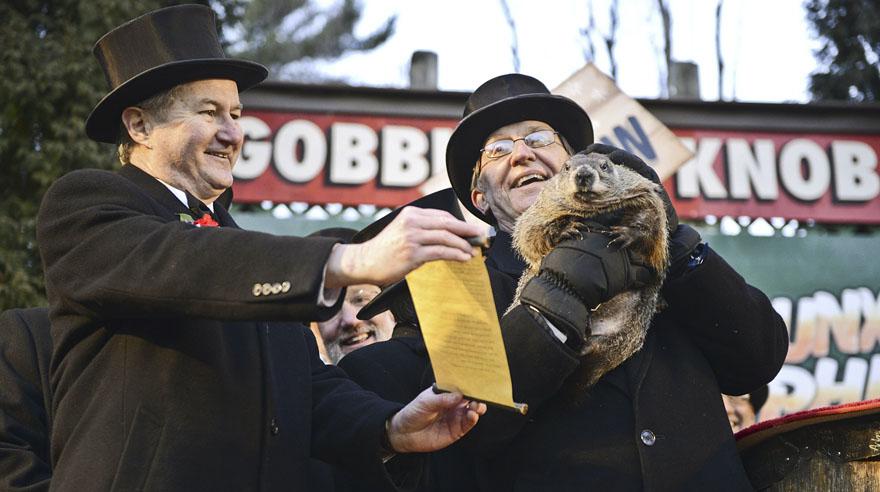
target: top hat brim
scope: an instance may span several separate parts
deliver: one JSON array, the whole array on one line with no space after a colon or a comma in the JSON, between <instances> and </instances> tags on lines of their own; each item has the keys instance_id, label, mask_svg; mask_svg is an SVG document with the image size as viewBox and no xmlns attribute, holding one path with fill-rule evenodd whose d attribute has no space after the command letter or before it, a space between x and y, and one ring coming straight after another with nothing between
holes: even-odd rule
<instances>
[{"instance_id":1,"label":"top hat brim","mask_svg":"<svg viewBox=\"0 0 880 492\"><path fill-rule=\"evenodd\" d=\"M409 206L420 208L425 208L441 210L448 212L454 217L463 221L464 217L460 209L459 202L453 190L449 188L445 188L440 190L418 198L399 207L360 230L352 237L351 242L356 244L365 242L371 239L380 233L392 221L396 218L403 209Z\"/></svg>"},{"instance_id":2,"label":"top hat brim","mask_svg":"<svg viewBox=\"0 0 880 492\"><path fill-rule=\"evenodd\" d=\"M399 296L405 294L409 295L408 286L405 278L382 289L380 293L378 294L357 312L356 317L361 320L368 320L389 309L393 300Z\"/></svg>"},{"instance_id":3,"label":"top hat brim","mask_svg":"<svg viewBox=\"0 0 880 492\"><path fill-rule=\"evenodd\" d=\"M459 199L470 212L485 222L492 223L486 215L473 205L470 195L473 170L480 156L480 151L488 135L502 127L519 121L534 120L545 122L564 137L575 152L581 150L594 141L592 124L586 112L572 100L562 96L549 94L525 94L506 98L485 106L466 116L455 129L447 145L447 171L452 187Z\"/></svg>"},{"instance_id":4,"label":"top hat brim","mask_svg":"<svg viewBox=\"0 0 880 492\"><path fill-rule=\"evenodd\" d=\"M265 80L269 71L261 64L244 60L224 58L206 58L185 60L167 63L153 68L140 74L121 84L103 98L95 107L86 121L86 132L89 138L99 142L116 143L118 138L123 110L157 94L181 84L198 80L217 79L233 80L237 83L239 92L243 91Z\"/></svg>"}]
</instances>

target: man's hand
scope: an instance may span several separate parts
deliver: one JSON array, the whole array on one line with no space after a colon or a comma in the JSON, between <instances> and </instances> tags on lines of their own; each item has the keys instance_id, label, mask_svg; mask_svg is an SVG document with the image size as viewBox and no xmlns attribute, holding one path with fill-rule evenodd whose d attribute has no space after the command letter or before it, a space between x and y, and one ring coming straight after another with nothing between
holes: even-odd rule
<instances>
[{"instance_id":1,"label":"man's hand","mask_svg":"<svg viewBox=\"0 0 880 492\"><path fill-rule=\"evenodd\" d=\"M447 393L435 394L429 387L391 418L387 436L393 452L399 453L435 451L447 447L463 436L477 423L479 416L486 412L486 404L465 400L460 393Z\"/></svg>"},{"instance_id":2,"label":"man's hand","mask_svg":"<svg viewBox=\"0 0 880 492\"><path fill-rule=\"evenodd\" d=\"M625 166L657 184L661 185L659 193L664 203L667 218L667 229L671 235L675 232L679 222L677 214L655 170L648 165L636 155L621 149L608 145L600 143L595 143L590 145L581 152L586 153L596 153L606 155L613 163Z\"/></svg>"},{"instance_id":3,"label":"man's hand","mask_svg":"<svg viewBox=\"0 0 880 492\"><path fill-rule=\"evenodd\" d=\"M324 287L335 288L356 284L387 285L403 278L406 274L427 262L435 260L447 260L466 261L473 257L472 247L465 238L483 235L482 227L458 220L446 211L406 207L399 214L385 229L372 239L360 244L336 245L328 260Z\"/></svg>"}]
</instances>

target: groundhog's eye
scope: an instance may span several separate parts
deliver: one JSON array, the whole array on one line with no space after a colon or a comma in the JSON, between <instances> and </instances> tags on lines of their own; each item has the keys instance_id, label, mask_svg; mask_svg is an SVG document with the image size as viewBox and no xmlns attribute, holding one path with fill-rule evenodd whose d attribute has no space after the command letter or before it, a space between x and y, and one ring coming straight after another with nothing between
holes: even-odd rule
<instances>
[{"instance_id":1,"label":"groundhog's eye","mask_svg":"<svg viewBox=\"0 0 880 492\"><path fill-rule=\"evenodd\" d=\"M603 162L600 166L600 168L604 171L608 171L609 169L609 165L605 162Z\"/></svg>"},{"instance_id":2,"label":"groundhog's eye","mask_svg":"<svg viewBox=\"0 0 880 492\"><path fill-rule=\"evenodd\" d=\"M566 162L563 167L563 171L567 171L570 170L570 166L571 167L569 162Z\"/></svg>"}]
</instances>

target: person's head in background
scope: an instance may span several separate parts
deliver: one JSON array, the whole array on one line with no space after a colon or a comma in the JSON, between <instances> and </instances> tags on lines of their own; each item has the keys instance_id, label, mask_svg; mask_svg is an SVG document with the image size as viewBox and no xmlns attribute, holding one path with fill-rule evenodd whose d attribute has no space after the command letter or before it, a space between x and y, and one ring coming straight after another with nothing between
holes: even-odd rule
<instances>
[{"instance_id":1,"label":"person's head in background","mask_svg":"<svg viewBox=\"0 0 880 492\"><path fill-rule=\"evenodd\" d=\"M731 427L734 433L735 433L757 423L757 417L761 408L767 400L769 391L767 385L765 385L749 394L740 396L722 395L722 397Z\"/></svg>"},{"instance_id":2,"label":"person's head in background","mask_svg":"<svg viewBox=\"0 0 880 492\"><path fill-rule=\"evenodd\" d=\"M327 321L313 323L313 331L318 339L319 347L326 362L336 364L342 357L355 350L373 343L390 339L396 321L388 310L366 320L361 320L356 317L357 312L373 299L381 290L379 286L366 284L348 286L340 311ZM309 236L337 237L349 243L357 230L344 228L328 228L313 233Z\"/></svg>"}]
</instances>

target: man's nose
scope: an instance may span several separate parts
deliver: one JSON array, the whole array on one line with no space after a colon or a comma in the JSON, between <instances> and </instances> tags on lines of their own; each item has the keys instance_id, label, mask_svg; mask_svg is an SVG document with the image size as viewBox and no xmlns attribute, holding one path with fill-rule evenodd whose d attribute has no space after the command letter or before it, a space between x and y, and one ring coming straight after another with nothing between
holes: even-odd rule
<instances>
[{"instance_id":1,"label":"man's nose","mask_svg":"<svg viewBox=\"0 0 880 492\"><path fill-rule=\"evenodd\" d=\"M230 116L226 116L223 120L217 135L218 140L229 145L239 145L243 140L243 132L238 121Z\"/></svg>"},{"instance_id":2,"label":"man's nose","mask_svg":"<svg viewBox=\"0 0 880 492\"><path fill-rule=\"evenodd\" d=\"M359 309L357 306L355 306L347 301L346 300L343 304L340 314L341 318L341 324L343 328L353 327L361 321L356 316Z\"/></svg>"},{"instance_id":3,"label":"man's nose","mask_svg":"<svg viewBox=\"0 0 880 492\"><path fill-rule=\"evenodd\" d=\"M510 165L513 166L521 165L535 160L534 150L526 144L524 140L518 140L514 142L513 150L510 155Z\"/></svg>"}]
</instances>

